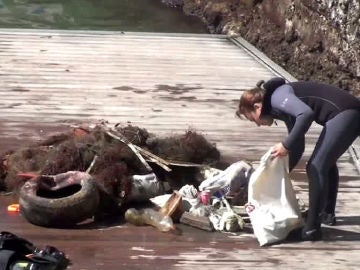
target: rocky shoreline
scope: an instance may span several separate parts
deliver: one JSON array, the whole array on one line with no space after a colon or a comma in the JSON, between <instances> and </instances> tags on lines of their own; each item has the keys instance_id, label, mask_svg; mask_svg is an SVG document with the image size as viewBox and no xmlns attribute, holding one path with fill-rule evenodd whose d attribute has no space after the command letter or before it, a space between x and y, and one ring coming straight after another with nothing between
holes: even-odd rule
<instances>
[{"instance_id":1,"label":"rocky shoreline","mask_svg":"<svg viewBox=\"0 0 360 270\"><path fill-rule=\"evenodd\" d=\"M187 14L196 16L202 19L212 33L235 35L240 35L297 78L303 80L317 80L333 84L351 92L360 98L360 4L358 0L317 0L313 1L305 0L183 0L161 0L165 4L180 8Z\"/></svg>"}]
</instances>

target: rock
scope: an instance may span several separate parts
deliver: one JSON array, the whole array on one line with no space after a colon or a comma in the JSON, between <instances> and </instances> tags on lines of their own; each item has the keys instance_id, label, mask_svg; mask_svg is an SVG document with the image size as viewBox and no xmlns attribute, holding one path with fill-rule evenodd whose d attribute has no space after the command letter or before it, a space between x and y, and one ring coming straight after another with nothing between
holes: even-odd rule
<instances>
[{"instance_id":1,"label":"rock","mask_svg":"<svg viewBox=\"0 0 360 270\"><path fill-rule=\"evenodd\" d=\"M314 1L306 0L265 0L261 1L251 0L181 0L177 1L185 13L198 16L207 24L211 32L226 34L233 36L240 35L258 48L274 61L296 77L303 80L317 80L337 85L360 97L360 5L358 0L318 0Z\"/></svg>"}]
</instances>

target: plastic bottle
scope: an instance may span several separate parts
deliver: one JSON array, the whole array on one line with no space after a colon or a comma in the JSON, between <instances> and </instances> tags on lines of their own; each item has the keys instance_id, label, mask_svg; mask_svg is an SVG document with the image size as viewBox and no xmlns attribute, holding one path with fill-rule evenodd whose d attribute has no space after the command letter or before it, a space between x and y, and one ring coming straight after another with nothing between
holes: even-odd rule
<instances>
[{"instance_id":1,"label":"plastic bottle","mask_svg":"<svg viewBox=\"0 0 360 270\"><path fill-rule=\"evenodd\" d=\"M168 216L165 216L159 212L154 210L155 209L147 208L139 210L138 210L134 208L129 208L125 213L125 217L126 221L137 226L150 225L157 228L159 230L163 232L167 232L175 229L172 219Z\"/></svg>"}]
</instances>

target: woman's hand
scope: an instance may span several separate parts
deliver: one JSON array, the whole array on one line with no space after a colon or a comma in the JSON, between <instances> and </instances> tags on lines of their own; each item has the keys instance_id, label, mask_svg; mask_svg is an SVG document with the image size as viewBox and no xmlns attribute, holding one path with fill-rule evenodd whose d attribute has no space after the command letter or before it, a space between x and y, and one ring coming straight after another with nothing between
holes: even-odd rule
<instances>
[{"instance_id":1,"label":"woman's hand","mask_svg":"<svg viewBox=\"0 0 360 270\"><path fill-rule=\"evenodd\" d=\"M284 146L282 143L279 143L273 146L272 151L271 153L273 157L282 157L288 155L288 151Z\"/></svg>"}]
</instances>

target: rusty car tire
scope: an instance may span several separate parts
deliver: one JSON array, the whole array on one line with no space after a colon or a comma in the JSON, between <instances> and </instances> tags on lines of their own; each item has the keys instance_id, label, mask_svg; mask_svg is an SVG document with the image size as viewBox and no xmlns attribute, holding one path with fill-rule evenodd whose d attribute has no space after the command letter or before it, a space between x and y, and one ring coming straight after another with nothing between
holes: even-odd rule
<instances>
[{"instance_id":1,"label":"rusty car tire","mask_svg":"<svg viewBox=\"0 0 360 270\"><path fill-rule=\"evenodd\" d=\"M99 201L99 195L96 183L92 177L88 174L81 172L74 171L61 174L52 177L38 176L31 179L24 184L20 190L19 202L20 206L20 212L30 223L41 226L48 227L67 227L75 225L93 216L98 209Z\"/></svg>"}]
</instances>

